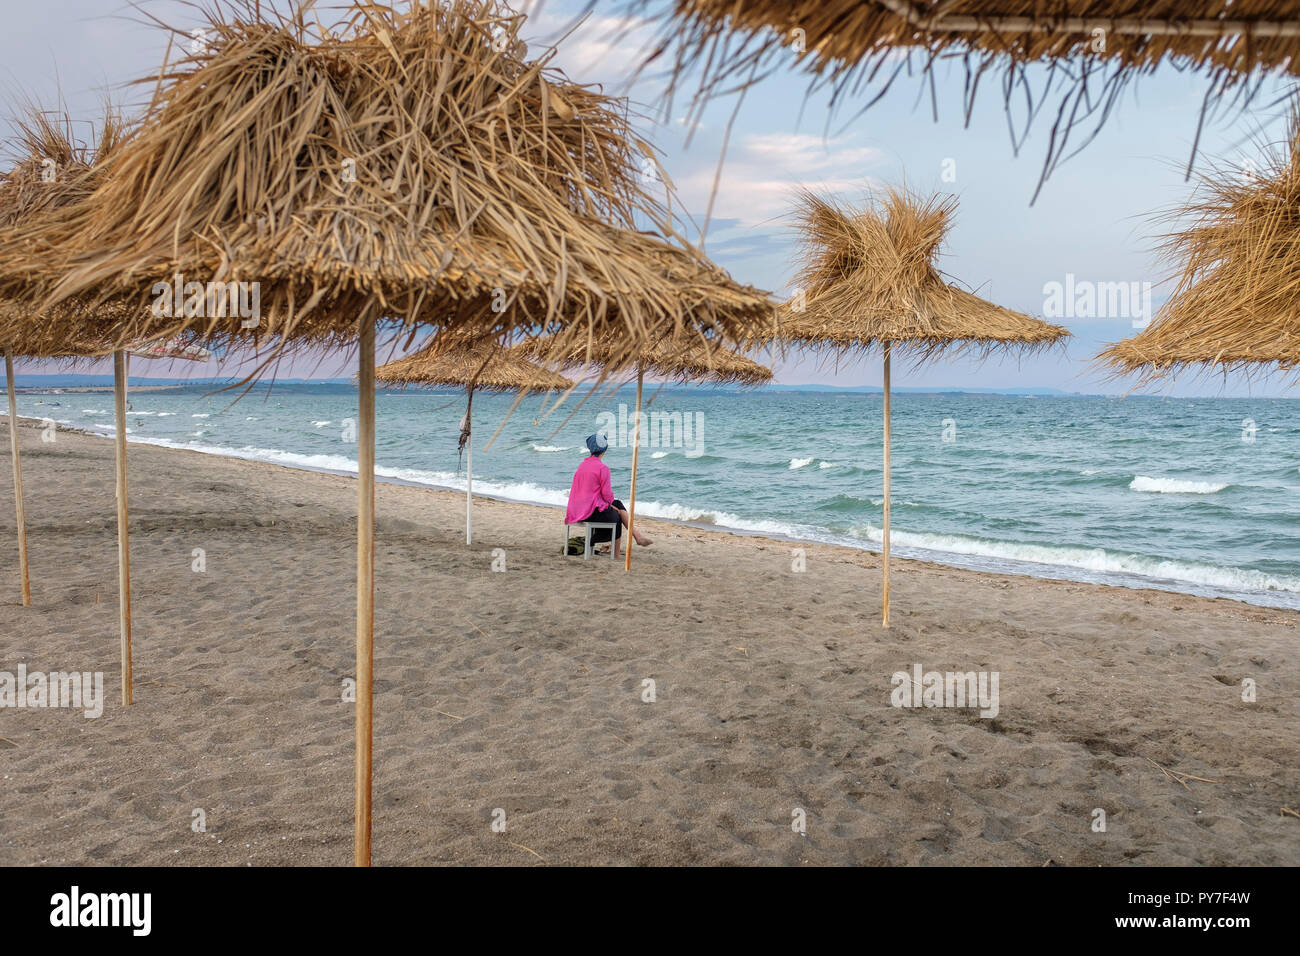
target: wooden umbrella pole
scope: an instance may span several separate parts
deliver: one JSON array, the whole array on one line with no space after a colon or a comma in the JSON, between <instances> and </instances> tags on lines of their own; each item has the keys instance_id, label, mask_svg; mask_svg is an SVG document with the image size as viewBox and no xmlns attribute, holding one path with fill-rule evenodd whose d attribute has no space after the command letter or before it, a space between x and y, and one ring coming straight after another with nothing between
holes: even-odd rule
<instances>
[{"instance_id":1,"label":"wooden umbrella pole","mask_svg":"<svg viewBox=\"0 0 1300 956\"><path fill-rule=\"evenodd\" d=\"M371 862L371 810L373 713L374 538L375 378L375 333L373 320L366 316L360 342L358 437L357 612L356 661L354 860L355 866L369 866Z\"/></svg>"},{"instance_id":2,"label":"wooden umbrella pole","mask_svg":"<svg viewBox=\"0 0 1300 956\"><path fill-rule=\"evenodd\" d=\"M636 400L636 414L634 420L634 439L631 486L628 517L628 538L625 549L625 572L630 570L630 564L633 540L639 448L639 427L641 415L643 379L643 367L638 364L638 374Z\"/></svg>"},{"instance_id":3,"label":"wooden umbrella pole","mask_svg":"<svg viewBox=\"0 0 1300 956\"><path fill-rule=\"evenodd\" d=\"M882 627L889 627L890 582L889 570L891 505L890 488L891 448L891 419L890 378L891 344L887 339L884 344L883 375L883 465L882 469L883 489L882 572Z\"/></svg>"},{"instance_id":4,"label":"wooden umbrella pole","mask_svg":"<svg viewBox=\"0 0 1300 956\"><path fill-rule=\"evenodd\" d=\"M12 352L6 349L5 358L5 367L7 383L12 466L16 513L21 596L22 606L30 606L30 588L25 529L25 508L22 481L16 398Z\"/></svg>"},{"instance_id":5,"label":"wooden umbrella pole","mask_svg":"<svg viewBox=\"0 0 1300 956\"><path fill-rule=\"evenodd\" d=\"M472 386L469 390L465 425L466 429L466 468L467 480L466 503L466 545L472 544L472 390Z\"/></svg>"},{"instance_id":6,"label":"wooden umbrella pole","mask_svg":"<svg viewBox=\"0 0 1300 956\"><path fill-rule=\"evenodd\" d=\"M128 707L133 701L130 574L127 473L126 407L128 357L124 351L118 349L114 354L115 429L116 463L116 501L118 536L119 582L119 610L122 680L122 703Z\"/></svg>"}]
</instances>

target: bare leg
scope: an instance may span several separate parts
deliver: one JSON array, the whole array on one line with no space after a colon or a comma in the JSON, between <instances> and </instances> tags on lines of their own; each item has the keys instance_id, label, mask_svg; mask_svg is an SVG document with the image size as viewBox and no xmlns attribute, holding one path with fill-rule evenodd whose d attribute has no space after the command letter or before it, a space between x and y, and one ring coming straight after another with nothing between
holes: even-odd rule
<instances>
[{"instance_id":1,"label":"bare leg","mask_svg":"<svg viewBox=\"0 0 1300 956\"><path fill-rule=\"evenodd\" d=\"M639 546L643 547L651 545L654 541L634 530L632 532L635 543ZM629 527L629 518L628 514L625 510L615 509L619 514L622 524L625 528ZM617 556L618 550L616 545L615 553Z\"/></svg>"}]
</instances>

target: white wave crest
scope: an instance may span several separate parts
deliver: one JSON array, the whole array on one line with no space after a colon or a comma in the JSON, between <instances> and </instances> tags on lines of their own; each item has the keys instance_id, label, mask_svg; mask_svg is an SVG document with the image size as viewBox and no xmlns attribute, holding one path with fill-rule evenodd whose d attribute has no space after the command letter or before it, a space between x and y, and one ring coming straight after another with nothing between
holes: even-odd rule
<instances>
[{"instance_id":1,"label":"white wave crest","mask_svg":"<svg viewBox=\"0 0 1300 956\"><path fill-rule=\"evenodd\" d=\"M1203 585L1234 591L1242 590L1300 592L1300 577L1275 575L1255 570L1221 566L1075 546L1057 546L981 539L968 536L909 532L891 528L891 540L895 545L927 551L1073 568L1105 574L1133 575L1138 577ZM880 529L869 524L865 533L868 539L878 543L881 539Z\"/></svg>"},{"instance_id":2,"label":"white wave crest","mask_svg":"<svg viewBox=\"0 0 1300 956\"><path fill-rule=\"evenodd\" d=\"M1130 484L1129 488L1136 491L1158 493L1189 494L1214 494L1228 487L1228 483L1216 483L1167 478L1155 478L1147 476L1137 475Z\"/></svg>"}]
</instances>

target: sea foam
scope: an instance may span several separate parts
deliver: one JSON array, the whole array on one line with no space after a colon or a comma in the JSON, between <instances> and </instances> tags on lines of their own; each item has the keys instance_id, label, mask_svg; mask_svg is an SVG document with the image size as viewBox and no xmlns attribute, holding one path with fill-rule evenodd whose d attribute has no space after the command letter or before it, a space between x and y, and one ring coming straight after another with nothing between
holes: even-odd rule
<instances>
[{"instance_id":1,"label":"sea foam","mask_svg":"<svg viewBox=\"0 0 1300 956\"><path fill-rule=\"evenodd\" d=\"M1268 574L1257 570L1221 566L1078 546L1045 545L984 539L968 536L907 532L891 527L891 540L896 545L925 551L1080 569L1104 575L1129 575L1159 580L1197 584L1228 590L1278 591L1300 593L1300 577ZM868 525L865 536L873 542L881 542L880 528Z\"/></svg>"},{"instance_id":2,"label":"sea foam","mask_svg":"<svg viewBox=\"0 0 1300 956\"><path fill-rule=\"evenodd\" d=\"M1157 493L1186 494L1214 494L1228 487L1228 483L1217 483L1167 478L1155 478L1138 474L1129 485L1130 490Z\"/></svg>"}]
</instances>

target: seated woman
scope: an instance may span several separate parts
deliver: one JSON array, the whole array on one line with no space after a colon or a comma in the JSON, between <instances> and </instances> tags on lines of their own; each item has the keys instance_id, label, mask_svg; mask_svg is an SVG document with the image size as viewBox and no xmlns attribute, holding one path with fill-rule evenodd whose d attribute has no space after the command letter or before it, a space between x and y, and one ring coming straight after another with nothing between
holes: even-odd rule
<instances>
[{"instance_id":1,"label":"seated woman","mask_svg":"<svg viewBox=\"0 0 1300 956\"><path fill-rule=\"evenodd\" d=\"M566 523L573 524L584 521L615 524L613 540L614 556L618 556L622 531L629 523L628 514L623 503L613 497L610 471L601 458L608 449L608 443L604 434L596 433L586 439L586 445L591 454L581 462L575 473L571 487L566 515ZM610 537L609 529L590 530L592 542L607 542ZM633 538L637 545L644 547L652 544L652 540L633 530Z\"/></svg>"}]
</instances>

